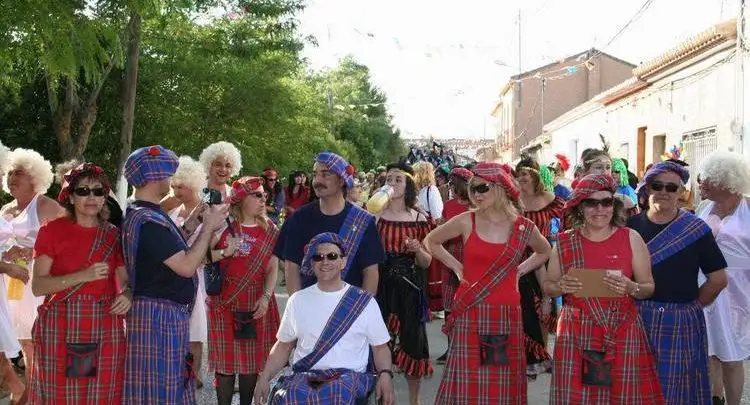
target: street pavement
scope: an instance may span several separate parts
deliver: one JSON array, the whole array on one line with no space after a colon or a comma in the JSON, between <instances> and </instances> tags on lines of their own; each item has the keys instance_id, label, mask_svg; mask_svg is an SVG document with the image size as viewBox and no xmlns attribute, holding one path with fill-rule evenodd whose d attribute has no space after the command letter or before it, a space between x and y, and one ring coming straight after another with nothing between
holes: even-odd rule
<instances>
[{"instance_id":1,"label":"street pavement","mask_svg":"<svg viewBox=\"0 0 750 405\"><path fill-rule=\"evenodd\" d=\"M545 374L538 377L537 381L528 381L528 405L548 405L550 374ZM427 330L430 347L431 357L435 359L444 353L447 347L447 339L440 331L443 321L438 318L427 324ZM423 380L421 390L421 397L422 405L433 405L443 372L443 366L434 364L434 375L430 378ZM204 388L198 391L198 404L203 405L213 405L217 404L216 395L211 383L213 375L207 371L206 358L204 353L204 359L201 371L205 384ZM406 381L403 375L397 375L394 382L398 404L408 405L408 390ZM750 362L746 362L746 375L745 394L741 405L750 405L750 366ZM282 286L275 291L280 309L282 312L288 297ZM233 405L239 405L239 396L235 395Z\"/></svg>"}]
</instances>

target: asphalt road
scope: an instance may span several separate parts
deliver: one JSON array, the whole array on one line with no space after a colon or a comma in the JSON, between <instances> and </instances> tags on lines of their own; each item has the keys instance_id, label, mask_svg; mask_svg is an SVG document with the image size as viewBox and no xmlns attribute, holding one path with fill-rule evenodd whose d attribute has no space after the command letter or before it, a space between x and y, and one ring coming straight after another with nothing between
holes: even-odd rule
<instances>
[{"instance_id":1,"label":"asphalt road","mask_svg":"<svg viewBox=\"0 0 750 405\"><path fill-rule=\"evenodd\" d=\"M544 374L535 381L528 382L528 405L548 405L550 374ZM443 354L447 347L447 338L440 332L443 320L437 319L428 324L428 334L431 356L434 359ZM430 405L434 404L435 399L443 371L443 366L434 364L434 374L431 378L423 380L421 390L422 405ZM212 379L204 360L201 372L205 384L204 388L198 391L199 405L216 405L216 395L211 383ZM394 381L398 403L408 405L408 388L404 377L397 375ZM742 405L750 405L750 362L746 362L746 375L745 394L742 401ZM276 295L279 303L279 307L282 311L288 297L283 288L279 288ZM239 405L239 396L235 394L233 405Z\"/></svg>"}]
</instances>

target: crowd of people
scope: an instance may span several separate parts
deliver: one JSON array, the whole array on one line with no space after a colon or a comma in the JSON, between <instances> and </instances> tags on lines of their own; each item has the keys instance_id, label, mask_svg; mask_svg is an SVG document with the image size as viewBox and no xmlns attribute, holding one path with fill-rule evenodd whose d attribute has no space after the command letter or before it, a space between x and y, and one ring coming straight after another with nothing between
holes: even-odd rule
<instances>
[{"instance_id":1,"label":"crowd of people","mask_svg":"<svg viewBox=\"0 0 750 405\"><path fill-rule=\"evenodd\" d=\"M54 198L44 196L56 176L49 161L33 150L0 146L0 176L12 200L0 213L0 379L11 392L13 404L195 404L204 347L219 405L230 405L238 392L240 404L363 404L373 397L388 405L397 403L392 379L405 377L409 394L398 403L422 404L424 379L433 375L433 364L445 364L435 404L526 404L528 384L544 373L552 373L549 403L555 405L696 405L740 405L744 381L743 361L750 358L750 232L743 225L750 221L750 165L737 153L715 152L694 169L676 158L654 163L638 180L625 162L600 149L587 149L573 167L564 155L545 165L526 155L514 166L484 161L461 166L405 157L367 173L359 172L343 157L331 152L317 153L310 169L290 173L286 187L273 167L256 174L243 174L241 152L229 142L208 145L196 160L156 145L136 149L127 159L123 173L134 193L121 206L103 169L94 162L68 161L56 167L61 192ZM426 324L444 317L443 330L449 341L447 352L432 360ZM696 175L702 203L695 207L688 184ZM281 283L290 297L281 311L274 292ZM383 208L367 211L370 196L386 196Z\"/></svg>"}]
</instances>

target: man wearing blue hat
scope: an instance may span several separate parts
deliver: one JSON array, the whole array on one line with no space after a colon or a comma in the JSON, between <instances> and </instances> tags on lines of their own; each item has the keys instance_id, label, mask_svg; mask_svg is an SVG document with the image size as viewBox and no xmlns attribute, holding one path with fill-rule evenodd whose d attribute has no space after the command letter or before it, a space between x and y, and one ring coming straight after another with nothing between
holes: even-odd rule
<instances>
[{"instance_id":1,"label":"man wearing blue hat","mask_svg":"<svg viewBox=\"0 0 750 405\"><path fill-rule=\"evenodd\" d=\"M203 206L191 217L196 218L199 210L202 215L202 226L192 246L187 245L185 234L189 229L180 230L160 207L159 202L170 191L170 181L178 166L177 156L170 150L157 145L138 149L127 158L124 171L126 179L135 189L135 201L128 207L123 225L123 254L133 293L133 305L127 317L127 347L123 405L163 404L186 405L195 404L195 381L189 343L189 321L196 294L197 283L196 270L202 262L214 231L221 227L227 214L226 206L208 207ZM196 220L186 221L186 226L194 229Z\"/></svg>"},{"instance_id":2,"label":"man wearing blue hat","mask_svg":"<svg viewBox=\"0 0 750 405\"><path fill-rule=\"evenodd\" d=\"M313 188L319 199L297 210L284 225L274 251L275 255L285 262L286 287L290 295L299 290L315 284L316 278L310 266L302 264L306 246L315 235L326 232L335 232L346 241L348 247L347 262L342 274L344 280L349 284L363 289L374 295L377 291L378 283L378 265L384 260L385 254L375 223L375 217L345 200L348 189L354 186L355 168L339 155L329 152L324 152L317 155L313 170ZM367 249L359 248L366 245Z\"/></svg>"}]
</instances>

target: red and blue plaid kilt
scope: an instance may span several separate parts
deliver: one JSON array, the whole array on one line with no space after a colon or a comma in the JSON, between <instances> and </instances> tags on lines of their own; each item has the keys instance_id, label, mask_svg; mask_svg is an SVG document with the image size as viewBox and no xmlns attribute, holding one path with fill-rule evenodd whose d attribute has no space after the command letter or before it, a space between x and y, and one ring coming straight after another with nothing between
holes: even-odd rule
<instances>
[{"instance_id":1,"label":"red and blue plaid kilt","mask_svg":"<svg viewBox=\"0 0 750 405\"><path fill-rule=\"evenodd\" d=\"M709 377L707 332L703 309L698 302L682 303L663 303L652 301L639 301L638 306L653 352L656 358L657 370L665 399L667 405L708 405L712 403Z\"/></svg>"},{"instance_id":2,"label":"red and blue plaid kilt","mask_svg":"<svg viewBox=\"0 0 750 405\"><path fill-rule=\"evenodd\" d=\"M57 405L74 404L119 404L121 400L126 348L124 321L123 317L110 314L112 296L77 295L63 301L40 306L32 332L35 354L30 391L30 402L36 404L53 404ZM98 343L96 376L88 378L66 378L66 360L67 354L66 343Z\"/></svg>"},{"instance_id":3,"label":"red and blue plaid kilt","mask_svg":"<svg viewBox=\"0 0 750 405\"><path fill-rule=\"evenodd\" d=\"M127 351L122 405L192 405L196 403L194 373L188 373L187 356L189 352L189 330L190 308L186 305L181 305L165 300L137 297L127 317Z\"/></svg>"},{"instance_id":4,"label":"red and blue plaid kilt","mask_svg":"<svg viewBox=\"0 0 750 405\"><path fill-rule=\"evenodd\" d=\"M209 367L219 373L228 375L233 374L256 374L261 372L272 347L276 341L276 335L280 322L278 307L274 295L270 299L267 312L263 318L256 320L256 339L234 339L234 311L250 312L254 303L263 296L263 277L246 288L234 305L226 306L218 305L209 298L208 305L208 325L209 329L208 350Z\"/></svg>"},{"instance_id":5,"label":"red and blue plaid kilt","mask_svg":"<svg viewBox=\"0 0 750 405\"><path fill-rule=\"evenodd\" d=\"M607 354L612 357L612 387L604 387L582 384L583 350L592 350L603 351L606 345L602 328L588 312L587 305L580 303L574 306L571 302L576 301L572 296L567 298L559 319L553 359L553 370L550 391L550 405L663 405L664 401L656 372L654 360L643 325L631 298L611 299L609 305L605 304L606 299L591 299L601 301L591 305L603 307L608 314L610 328L616 328L611 337L614 341Z\"/></svg>"},{"instance_id":6,"label":"red and blue plaid kilt","mask_svg":"<svg viewBox=\"0 0 750 405\"><path fill-rule=\"evenodd\" d=\"M312 405L356 405L358 399L366 398L375 387L375 375L368 373L361 373L343 369L335 369L333 370L313 370L309 372L299 372L287 377L281 378L271 397L270 404L275 405L295 405L299 404ZM311 378L317 380L323 380L328 381L317 387L312 387L309 382Z\"/></svg>"},{"instance_id":7,"label":"red and blue plaid kilt","mask_svg":"<svg viewBox=\"0 0 750 405\"><path fill-rule=\"evenodd\" d=\"M435 404L456 405L525 405L527 401L526 367L520 305L490 305L483 302L477 304L455 319L455 324L450 333L450 343L447 361ZM480 366L480 335L507 334L509 338L507 348L508 364L504 366Z\"/></svg>"}]
</instances>

